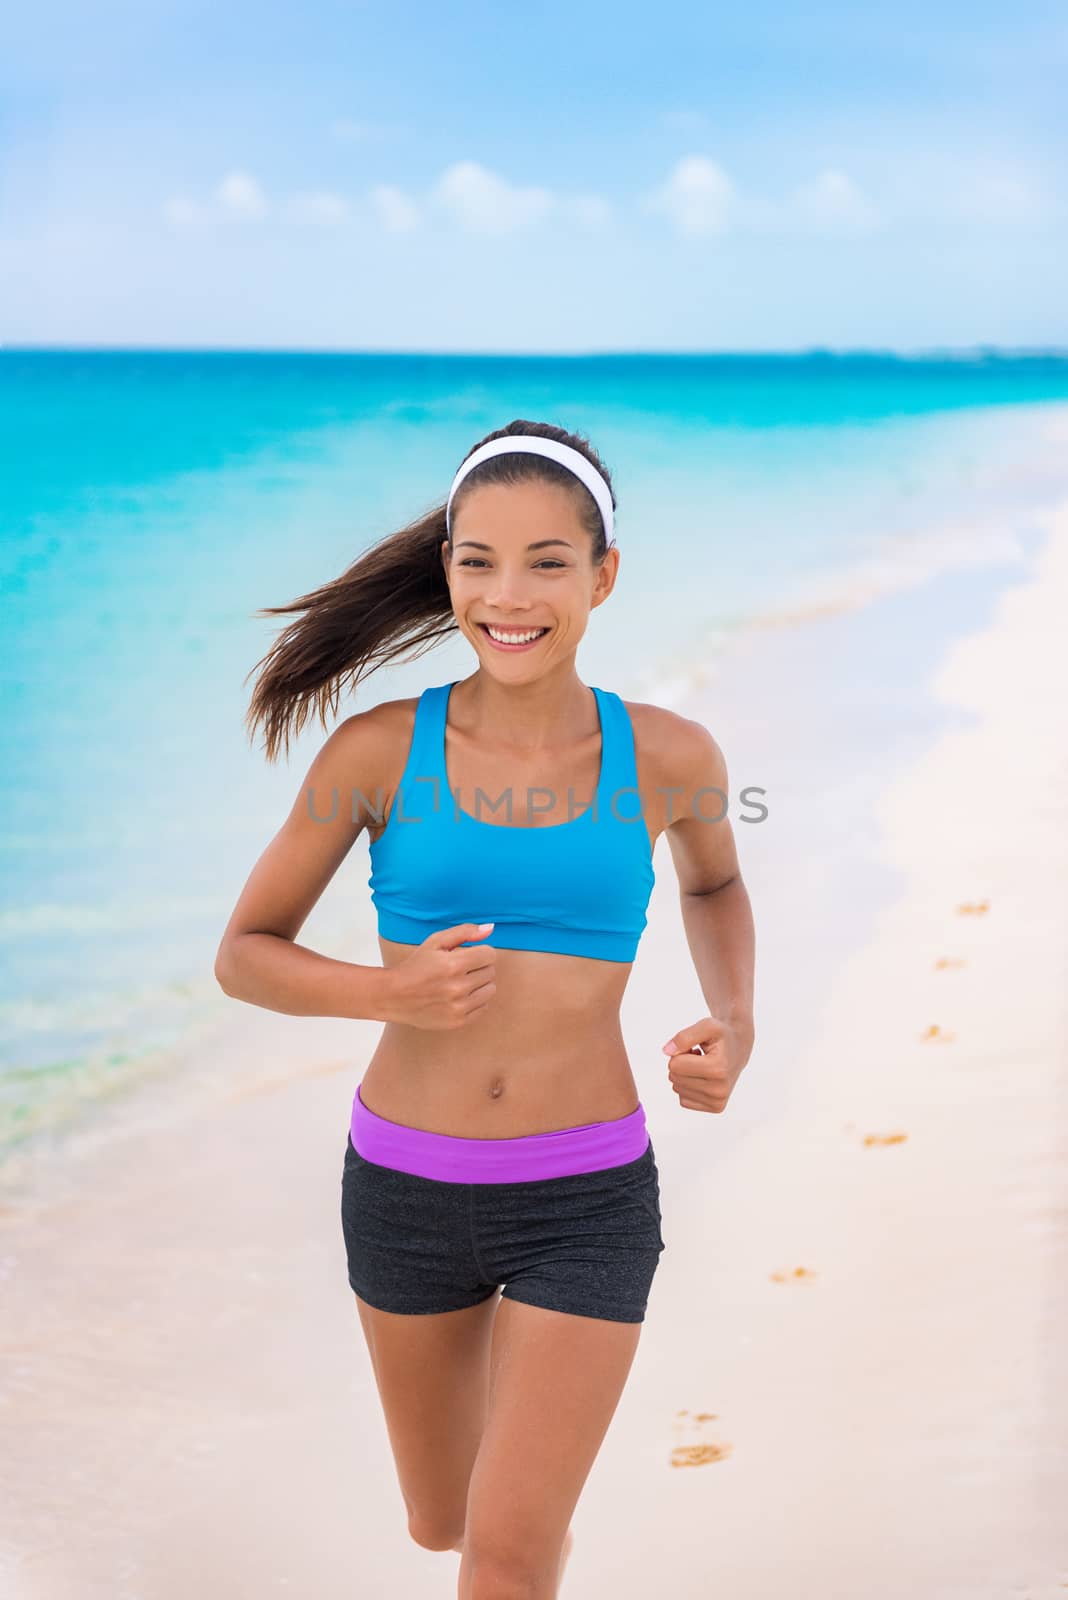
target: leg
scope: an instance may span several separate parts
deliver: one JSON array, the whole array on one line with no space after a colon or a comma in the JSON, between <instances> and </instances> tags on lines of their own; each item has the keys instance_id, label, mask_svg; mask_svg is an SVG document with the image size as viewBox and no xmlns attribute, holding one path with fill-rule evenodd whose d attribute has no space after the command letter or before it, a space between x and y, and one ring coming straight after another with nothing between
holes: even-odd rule
<instances>
[{"instance_id":1,"label":"leg","mask_svg":"<svg viewBox=\"0 0 1068 1600\"><path fill-rule=\"evenodd\" d=\"M417 1543L433 1550L462 1549L469 1478L478 1451L487 1412L490 1340L497 1295L469 1308L433 1314L403 1315L380 1310L355 1297L370 1355L408 1516L409 1531Z\"/></svg>"},{"instance_id":2,"label":"leg","mask_svg":"<svg viewBox=\"0 0 1068 1600\"><path fill-rule=\"evenodd\" d=\"M496 1313L491 1349L489 1415L471 1477L458 1594L464 1600L554 1600L572 1514L621 1396L638 1344L642 1324L564 1313L502 1297Z\"/></svg>"}]
</instances>

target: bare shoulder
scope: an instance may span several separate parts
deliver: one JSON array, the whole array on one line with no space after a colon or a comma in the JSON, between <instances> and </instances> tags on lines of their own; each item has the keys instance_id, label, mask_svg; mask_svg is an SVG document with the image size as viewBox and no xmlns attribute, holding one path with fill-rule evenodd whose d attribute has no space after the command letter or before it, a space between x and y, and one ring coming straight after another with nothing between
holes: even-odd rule
<instances>
[{"instance_id":1,"label":"bare shoulder","mask_svg":"<svg viewBox=\"0 0 1068 1600\"><path fill-rule=\"evenodd\" d=\"M336 745L336 760L358 772L386 782L391 769L399 762L401 770L413 735L418 696L383 701L368 709L350 714L337 725L323 749Z\"/></svg>"},{"instance_id":2,"label":"bare shoulder","mask_svg":"<svg viewBox=\"0 0 1068 1600\"><path fill-rule=\"evenodd\" d=\"M682 785L692 790L712 784L726 789L726 761L720 746L707 726L702 722L656 704L632 701L623 701L633 724L636 756L640 767L654 785Z\"/></svg>"},{"instance_id":3,"label":"bare shoulder","mask_svg":"<svg viewBox=\"0 0 1068 1600\"><path fill-rule=\"evenodd\" d=\"M381 804L388 812L403 773L414 732L418 696L383 701L363 711L350 714L339 723L320 752L319 760L326 765L325 775L321 773L320 780L343 785L347 791L363 794L376 812ZM373 836L377 830L373 822L368 821L368 832Z\"/></svg>"},{"instance_id":4,"label":"bare shoulder","mask_svg":"<svg viewBox=\"0 0 1068 1600\"><path fill-rule=\"evenodd\" d=\"M349 730L350 741L354 742L361 739L367 742L382 741L386 746L398 736L410 735L413 729L418 702L418 696L383 701L363 711L351 714L340 723L336 731Z\"/></svg>"}]
</instances>

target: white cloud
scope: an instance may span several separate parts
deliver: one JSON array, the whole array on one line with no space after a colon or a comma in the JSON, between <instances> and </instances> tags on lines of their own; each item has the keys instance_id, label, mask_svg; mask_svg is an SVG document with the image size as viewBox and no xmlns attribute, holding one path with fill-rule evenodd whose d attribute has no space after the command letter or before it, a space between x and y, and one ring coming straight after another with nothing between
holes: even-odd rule
<instances>
[{"instance_id":1,"label":"white cloud","mask_svg":"<svg viewBox=\"0 0 1068 1600\"><path fill-rule=\"evenodd\" d=\"M794 215L821 228L866 229L875 226L880 220L878 211L867 199L857 184L841 171L827 169L808 182L798 185L793 191L790 202Z\"/></svg>"},{"instance_id":2,"label":"white cloud","mask_svg":"<svg viewBox=\"0 0 1068 1600\"><path fill-rule=\"evenodd\" d=\"M392 185L378 184L371 189L369 197L377 217L387 231L396 232L409 231L419 225L420 215L417 205L400 189Z\"/></svg>"},{"instance_id":3,"label":"white cloud","mask_svg":"<svg viewBox=\"0 0 1068 1600\"><path fill-rule=\"evenodd\" d=\"M350 214L350 205L346 198L332 191L319 190L298 192L290 198L286 213L287 219L299 225L315 225L336 226L347 220Z\"/></svg>"},{"instance_id":4,"label":"white cloud","mask_svg":"<svg viewBox=\"0 0 1068 1600\"><path fill-rule=\"evenodd\" d=\"M822 230L855 230L875 227L882 221L879 213L852 179L839 170L826 169L810 181L797 186L785 204L748 193L740 193L724 169L712 159L697 154L680 159L663 184L643 198L643 209L668 216L679 233L690 236L706 236L737 230L760 233L780 233L795 230L799 223Z\"/></svg>"},{"instance_id":5,"label":"white cloud","mask_svg":"<svg viewBox=\"0 0 1068 1600\"><path fill-rule=\"evenodd\" d=\"M553 206L553 196L547 189L535 186L523 188L512 185L478 163L467 161L454 164L445 170L431 194L431 202L443 208L466 228L476 232L505 233L539 222Z\"/></svg>"},{"instance_id":6,"label":"white cloud","mask_svg":"<svg viewBox=\"0 0 1068 1600\"><path fill-rule=\"evenodd\" d=\"M687 235L704 235L723 232L729 224L734 204L734 187L724 170L715 162L703 156L691 155L680 160L664 184L647 196L644 203L646 209L667 215L680 233Z\"/></svg>"},{"instance_id":7,"label":"white cloud","mask_svg":"<svg viewBox=\"0 0 1068 1600\"><path fill-rule=\"evenodd\" d=\"M165 219L172 227L187 228L221 220L260 220L268 213L267 201L262 188L255 178L241 171L232 171L216 185L209 203L194 200L183 194L171 196L163 203L162 212Z\"/></svg>"},{"instance_id":8,"label":"white cloud","mask_svg":"<svg viewBox=\"0 0 1068 1600\"><path fill-rule=\"evenodd\" d=\"M605 228L614 218L613 206L602 196L588 192L559 195L542 186L525 188L512 185L495 173L475 162L460 162L446 168L426 197L427 204L440 210L470 231L503 234L535 224L552 214L575 227L591 231ZM421 204L395 185L378 184L369 191L369 198L380 222L388 231L403 231L415 228L422 220Z\"/></svg>"},{"instance_id":9,"label":"white cloud","mask_svg":"<svg viewBox=\"0 0 1068 1600\"><path fill-rule=\"evenodd\" d=\"M242 219L257 220L265 216L267 211L267 202L263 191L256 179L244 172L236 171L227 175L216 187L215 196L224 214Z\"/></svg>"},{"instance_id":10,"label":"white cloud","mask_svg":"<svg viewBox=\"0 0 1068 1600\"><path fill-rule=\"evenodd\" d=\"M573 228L594 231L607 227L614 218L614 208L603 196L590 192L556 195L546 187L517 187L478 163L461 161L445 169L424 199L470 231L503 234L540 222L551 213ZM184 193L171 196L161 208L165 220L176 229L232 220L261 220L271 209L262 185L248 172L233 170L216 184L208 200L201 202ZM292 225L338 226L349 220L354 212L348 197L333 190L302 190L289 195L274 212L280 222ZM422 225L425 203L395 184L379 183L370 187L366 197L375 220L387 232L404 234Z\"/></svg>"}]
</instances>

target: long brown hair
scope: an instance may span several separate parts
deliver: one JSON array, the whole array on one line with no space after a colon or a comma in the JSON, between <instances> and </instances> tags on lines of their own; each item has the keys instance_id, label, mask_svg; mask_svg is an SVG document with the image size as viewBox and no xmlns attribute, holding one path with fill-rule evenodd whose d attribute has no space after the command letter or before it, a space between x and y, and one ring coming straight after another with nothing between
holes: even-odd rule
<instances>
[{"instance_id":1,"label":"long brown hair","mask_svg":"<svg viewBox=\"0 0 1068 1600\"><path fill-rule=\"evenodd\" d=\"M377 668L399 658L414 660L457 629L440 552L441 542L448 537L445 501L371 546L337 578L283 606L261 608L255 616L301 614L282 630L262 661L245 720L250 740L262 722L266 759L271 763L316 711L325 728L328 708L336 715L342 689L353 689ZM473 469L458 489L452 505L453 517L469 491L483 484L513 484L534 479L561 485L573 495L578 513L591 538L593 563L598 565L608 550L602 518L593 496L576 476L551 458L514 451L493 457ZM485 442L515 434L532 434L566 444L581 452L603 474L616 505L609 472L587 438L554 425L517 419L472 445L469 455Z\"/></svg>"}]
</instances>

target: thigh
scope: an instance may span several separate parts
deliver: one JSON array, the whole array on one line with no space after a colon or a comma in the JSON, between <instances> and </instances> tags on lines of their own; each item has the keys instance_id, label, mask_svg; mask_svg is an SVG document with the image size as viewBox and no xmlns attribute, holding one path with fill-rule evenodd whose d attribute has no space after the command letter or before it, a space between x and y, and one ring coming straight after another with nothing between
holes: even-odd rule
<instances>
[{"instance_id":1,"label":"thigh","mask_svg":"<svg viewBox=\"0 0 1068 1600\"><path fill-rule=\"evenodd\" d=\"M413 1536L434 1548L447 1548L462 1534L467 1486L486 1414L490 1332L498 1285L482 1280L470 1238L470 1191L459 1184L441 1183L367 1162L348 1141L342 1176L341 1213L350 1287L354 1290Z\"/></svg>"},{"instance_id":2,"label":"thigh","mask_svg":"<svg viewBox=\"0 0 1068 1600\"><path fill-rule=\"evenodd\" d=\"M489 1410L468 1493L464 1561L467 1567L513 1580L542 1581L554 1571L572 1514L622 1394L641 1335L641 1323L604 1320L559 1312L502 1298L495 1317L490 1359Z\"/></svg>"},{"instance_id":3,"label":"thigh","mask_svg":"<svg viewBox=\"0 0 1068 1600\"><path fill-rule=\"evenodd\" d=\"M356 1296L358 1312L370 1355L411 1531L417 1539L435 1548L449 1547L463 1532L469 1479L483 1434L488 1406L489 1352L497 1295L469 1308L431 1315L402 1315L378 1310Z\"/></svg>"}]
</instances>

